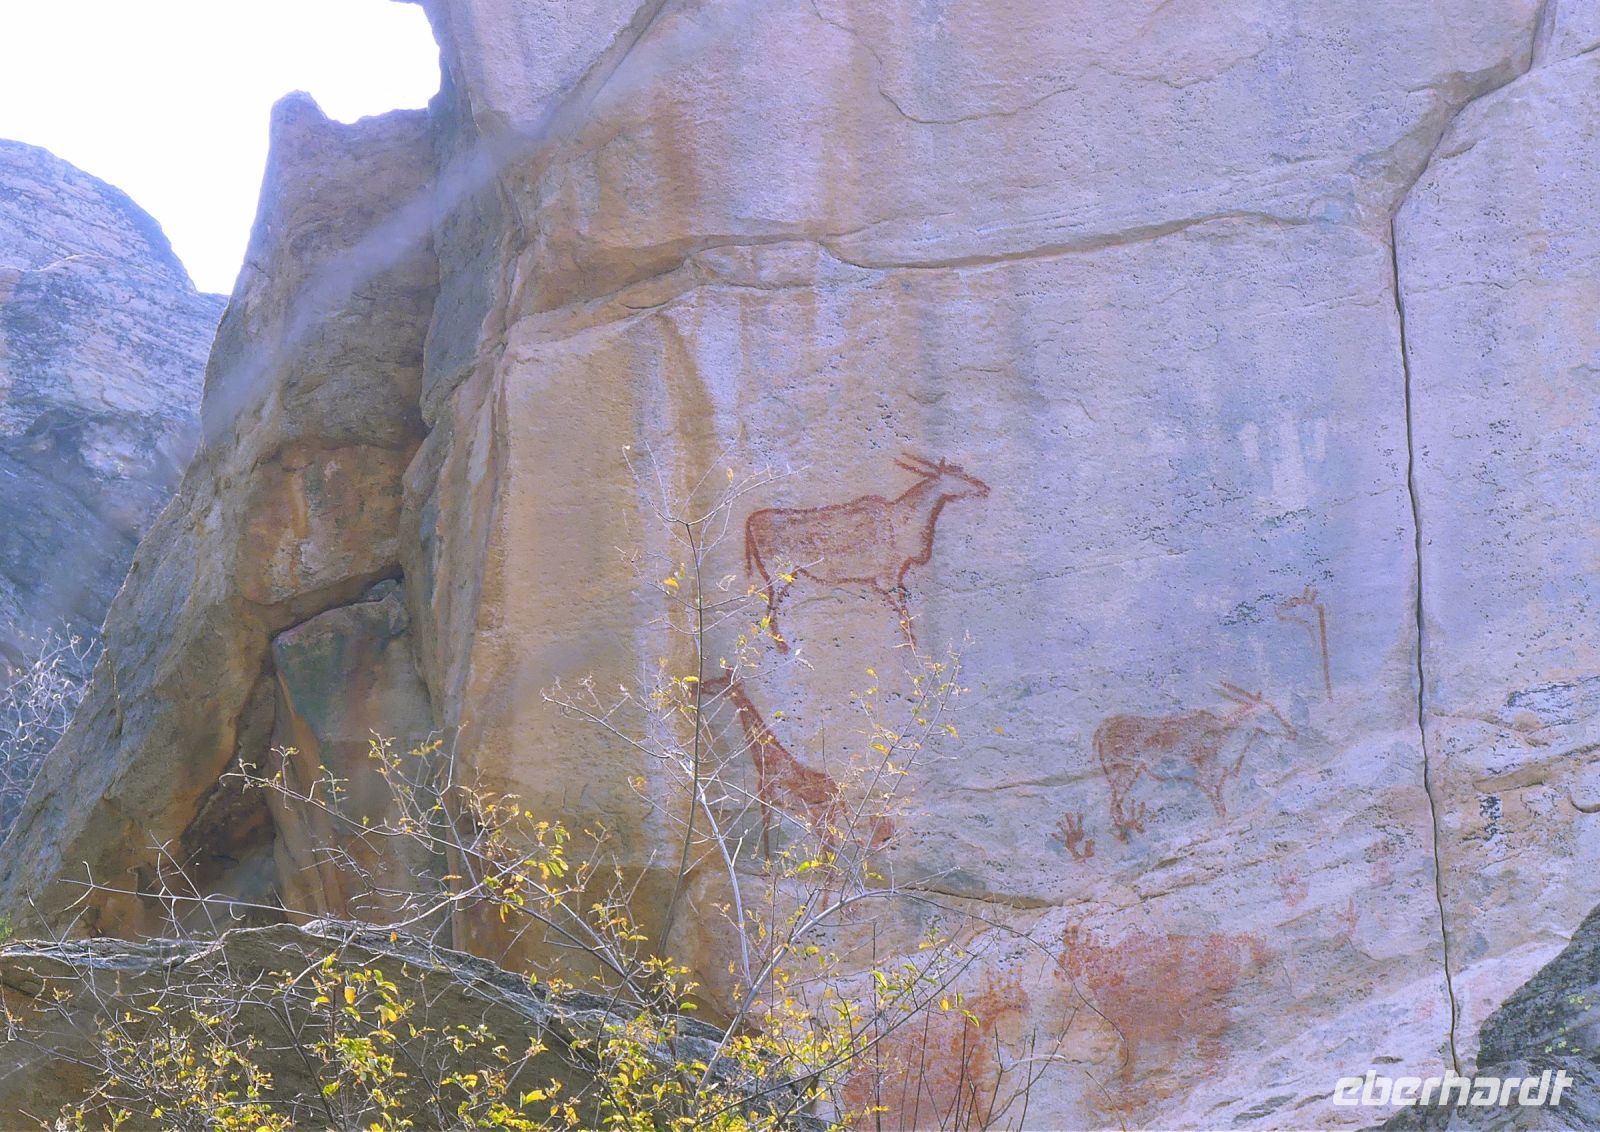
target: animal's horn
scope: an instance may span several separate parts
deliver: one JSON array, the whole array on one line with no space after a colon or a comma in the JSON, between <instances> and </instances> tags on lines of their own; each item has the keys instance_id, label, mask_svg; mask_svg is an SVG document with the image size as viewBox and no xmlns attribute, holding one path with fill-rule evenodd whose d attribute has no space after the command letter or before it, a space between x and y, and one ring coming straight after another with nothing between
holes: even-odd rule
<instances>
[{"instance_id":1,"label":"animal's horn","mask_svg":"<svg viewBox=\"0 0 1600 1132\"><path fill-rule=\"evenodd\" d=\"M1217 685L1220 692L1227 698L1243 702L1258 703L1263 701L1263 693L1251 693L1231 683L1221 680Z\"/></svg>"},{"instance_id":2,"label":"animal's horn","mask_svg":"<svg viewBox=\"0 0 1600 1132\"><path fill-rule=\"evenodd\" d=\"M940 467L935 462L908 452L902 452L901 459L912 463L921 465L931 470L936 470Z\"/></svg>"}]
</instances>

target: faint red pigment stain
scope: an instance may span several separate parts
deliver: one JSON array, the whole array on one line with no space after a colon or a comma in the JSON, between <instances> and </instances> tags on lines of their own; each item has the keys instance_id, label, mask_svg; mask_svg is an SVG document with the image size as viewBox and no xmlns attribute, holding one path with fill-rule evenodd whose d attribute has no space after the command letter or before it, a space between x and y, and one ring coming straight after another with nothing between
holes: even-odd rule
<instances>
[{"instance_id":1,"label":"faint red pigment stain","mask_svg":"<svg viewBox=\"0 0 1600 1132\"><path fill-rule=\"evenodd\" d=\"M1273 878L1279 889L1284 904L1290 908L1294 908L1303 903L1309 894L1309 885L1299 870L1280 864L1274 868Z\"/></svg>"},{"instance_id":2,"label":"faint red pigment stain","mask_svg":"<svg viewBox=\"0 0 1600 1132\"><path fill-rule=\"evenodd\" d=\"M1006 1031L1019 1024L1027 1009L1027 996L1017 977L988 975L978 992L963 997L959 1008L929 1010L883 1037L850 1073L842 1089L847 1108L860 1116L859 1127L891 1129L976 1129L989 1127L1013 1099L1014 1089L1008 1087L1005 1054Z\"/></svg>"},{"instance_id":3,"label":"faint red pigment stain","mask_svg":"<svg viewBox=\"0 0 1600 1132\"><path fill-rule=\"evenodd\" d=\"M1302 593L1291 597L1279 603L1276 609L1277 616L1284 621L1300 624L1309 633L1313 646L1320 658L1322 676L1326 698L1332 699L1331 671L1326 608L1319 598L1316 590L1307 584Z\"/></svg>"},{"instance_id":4,"label":"faint red pigment stain","mask_svg":"<svg viewBox=\"0 0 1600 1132\"><path fill-rule=\"evenodd\" d=\"M1116 1095L1110 1107L1121 1109L1137 1107L1181 1089L1173 1074L1155 1074L1137 1090L1131 1089L1140 1064L1155 1055L1163 1065L1172 1065L1191 1049L1203 1067L1216 1064L1225 1056L1224 1038L1232 1022L1231 993L1247 974L1264 966L1271 954L1257 935L1232 933L1193 935L1134 931L1108 944L1092 941L1076 925L1065 928L1057 972L1073 982L1073 993L1087 1000L1118 1035L1119 1051Z\"/></svg>"}]
</instances>

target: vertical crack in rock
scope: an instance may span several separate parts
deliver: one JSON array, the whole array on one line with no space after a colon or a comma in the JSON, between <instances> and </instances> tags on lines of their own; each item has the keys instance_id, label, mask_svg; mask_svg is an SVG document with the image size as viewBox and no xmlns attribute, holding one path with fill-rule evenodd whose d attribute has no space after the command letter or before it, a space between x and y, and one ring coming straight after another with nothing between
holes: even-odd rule
<instances>
[{"instance_id":1,"label":"vertical crack in rock","mask_svg":"<svg viewBox=\"0 0 1600 1132\"><path fill-rule=\"evenodd\" d=\"M1543 0L1532 23L1527 60L1515 75L1463 101L1448 118L1421 165L1398 198L1389 219L1389 243L1392 283L1399 335L1407 457L1406 478L1414 529L1417 708L1418 733L1423 759L1423 785L1428 801L1434 870L1434 883L1443 956L1444 976L1450 1015L1448 1042L1452 1070L1460 1072L1457 1038L1461 1010L1454 988L1454 975L1445 898L1438 799L1434 793L1426 721L1426 656L1422 519L1416 471L1416 442L1412 376L1407 342L1405 307L1401 284L1398 218L1417 183L1422 180L1453 125L1469 107L1522 79L1537 66L1541 39L1548 35L1547 25L1554 11L1550 0Z\"/></svg>"},{"instance_id":2,"label":"vertical crack in rock","mask_svg":"<svg viewBox=\"0 0 1600 1132\"><path fill-rule=\"evenodd\" d=\"M1454 991L1450 941L1445 902L1438 803L1433 788L1426 722L1425 624L1422 521L1416 471L1416 444L1412 381L1406 335L1406 318L1402 291L1396 226L1392 218L1389 229L1393 291L1399 334L1399 347L1403 381L1403 397L1407 454L1406 477L1414 530L1414 604L1416 635L1417 723L1423 762L1423 783L1429 810L1434 870L1434 884L1442 945L1444 976L1450 1015L1448 1042L1452 1070L1461 1072L1456 1041L1459 1018L1459 1005Z\"/></svg>"}]
</instances>

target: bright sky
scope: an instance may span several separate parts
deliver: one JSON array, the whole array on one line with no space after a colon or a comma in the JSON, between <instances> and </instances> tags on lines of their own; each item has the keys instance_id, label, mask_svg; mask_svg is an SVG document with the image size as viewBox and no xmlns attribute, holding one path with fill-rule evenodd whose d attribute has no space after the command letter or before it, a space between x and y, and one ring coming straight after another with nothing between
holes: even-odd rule
<instances>
[{"instance_id":1,"label":"bright sky","mask_svg":"<svg viewBox=\"0 0 1600 1132\"><path fill-rule=\"evenodd\" d=\"M437 50L421 8L393 0L0 0L0 137L37 144L123 190L160 222L201 290L229 292L243 257L264 167L270 105L294 89L309 91L330 116L347 121L397 108L422 107L439 87Z\"/></svg>"}]
</instances>

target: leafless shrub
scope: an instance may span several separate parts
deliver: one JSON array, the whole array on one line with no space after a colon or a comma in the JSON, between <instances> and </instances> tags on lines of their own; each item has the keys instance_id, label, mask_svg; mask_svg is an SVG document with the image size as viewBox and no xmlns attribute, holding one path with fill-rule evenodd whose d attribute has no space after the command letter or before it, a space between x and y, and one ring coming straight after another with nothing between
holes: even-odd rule
<instances>
[{"instance_id":1,"label":"leafless shrub","mask_svg":"<svg viewBox=\"0 0 1600 1132\"><path fill-rule=\"evenodd\" d=\"M0 662L0 840L9 832L17 817L43 759L65 731L83 695L100 650L99 642L56 628L30 640L23 659L15 663Z\"/></svg>"}]
</instances>

